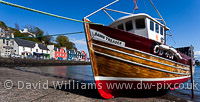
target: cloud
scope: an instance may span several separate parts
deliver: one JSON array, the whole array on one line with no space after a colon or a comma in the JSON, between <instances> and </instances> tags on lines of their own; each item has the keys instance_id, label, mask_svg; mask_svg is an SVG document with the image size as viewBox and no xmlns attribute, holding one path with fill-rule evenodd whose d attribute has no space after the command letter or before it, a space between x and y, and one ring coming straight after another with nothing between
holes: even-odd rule
<instances>
[{"instance_id":1,"label":"cloud","mask_svg":"<svg viewBox=\"0 0 200 102\"><path fill-rule=\"evenodd\" d=\"M200 51L195 51L194 54L196 56L200 56Z\"/></svg>"},{"instance_id":2,"label":"cloud","mask_svg":"<svg viewBox=\"0 0 200 102\"><path fill-rule=\"evenodd\" d=\"M72 41L74 43L80 45L85 45L86 47L86 40L84 39L77 40L73 38Z\"/></svg>"},{"instance_id":3,"label":"cloud","mask_svg":"<svg viewBox=\"0 0 200 102\"><path fill-rule=\"evenodd\" d=\"M88 52L87 44L85 39L82 39L70 38L70 41L74 43L75 43L76 48L81 51L85 51L87 54Z\"/></svg>"},{"instance_id":4,"label":"cloud","mask_svg":"<svg viewBox=\"0 0 200 102\"><path fill-rule=\"evenodd\" d=\"M195 51L194 54L195 59L200 60L200 51Z\"/></svg>"}]
</instances>

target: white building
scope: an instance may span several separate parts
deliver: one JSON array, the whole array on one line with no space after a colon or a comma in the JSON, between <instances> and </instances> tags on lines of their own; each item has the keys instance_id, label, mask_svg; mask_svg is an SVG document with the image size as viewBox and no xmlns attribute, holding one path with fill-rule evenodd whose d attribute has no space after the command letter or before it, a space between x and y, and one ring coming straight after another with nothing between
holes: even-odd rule
<instances>
[{"instance_id":1,"label":"white building","mask_svg":"<svg viewBox=\"0 0 200 102\"><path fill-rule=\"evenodd\" d=\"M16 55L19 55L25 57L39 58L42 59L49 59L50 57L50 52L49 50L45 45L36 43L34 42L21 39L15 39L14 46L14 50Z\"/></svg>"},{"instance_id":2,"label":"white building","mask_svg":"<svg viewBox=\"0 0 200 102\"><path fill-rule=\"evenodd\" d=\"M47 47L50 51L50 59L55 59L55 55L56 47L55 49L54 45L47 45Z\"/></svg>"},{"instance_id":3,"label":"white building","mask_svg":"<svg viewBox=\"0 0 200 102\"><path fill-rule=\"evenodd\" d=\"M12 53L13 54L14 53L14 49L13 48L14 44L14 40L12 38L14 38L13 32L9 31L9 29L7 28L0 27L0 39L1 37L0 42L0 56L5 57L10 57ZM9 39L7 38L11 38L12 39Z\"/></svg>"},{"instance_id":4,"label":"white building","mask_svg":"<svg viewBox=\"0 0 200 102\"><path fill-rule=\"evenodd\" d=\"M25 34L29 36L30 37L35 37L36 35L28 31L28 28L24 28L24 30L18 30L23 34Z\"/></svg>"}]
</instances>

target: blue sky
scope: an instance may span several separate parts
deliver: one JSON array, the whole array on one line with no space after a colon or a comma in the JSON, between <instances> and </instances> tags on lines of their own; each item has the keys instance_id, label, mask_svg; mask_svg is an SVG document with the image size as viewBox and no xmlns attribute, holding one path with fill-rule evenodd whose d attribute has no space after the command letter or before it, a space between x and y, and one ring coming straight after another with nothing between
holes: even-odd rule
<instances>
[{"instance_id":1,"label":"blue sky","mask_svg":"<svg viewBox=\"0 0 200 102\"><path fill-rule=\"evenodd\" d=\"M200 45L199 47L200 41L199 36L200 26L200 11L199 13L200 7L200 0L152 0L160 12L167 23L167 26L171 29L169 33L173 34L173 38L168 38L167 43L176 47L188 46L192 44L195 48L195 55L197 59L200 59ZM74 22L52 17L32 12L2 4L0 4L0 20L5 22L8 26L13 27L16 22L22 27L26 25L33 25L38 27L50 34L64 33L71 32L84 31L82 23ZM115 0L55 0L3 0L13 3L28 7L47 12L63 16L80 20L87 15L98 9L103 6ZM135 13L149 13L152 17L159 18L156 12L153 8L148 0L138 0L138 4L139 10L135 11ZM134 3L130 0L119 0L119 2L107 8L115 9L128 12L132 12L134 7ZM85 34L79 34L77 35L70 35L68 36L76 45L79 50L87 50L85 39ZM89 18L91 21L107 25L112 22L102 11ZM120 17L125 16L117 13L109 12L113 17L114 19L118 19ZM175 44L173 39L177 42Z\"/></svg>"}]
</instances>

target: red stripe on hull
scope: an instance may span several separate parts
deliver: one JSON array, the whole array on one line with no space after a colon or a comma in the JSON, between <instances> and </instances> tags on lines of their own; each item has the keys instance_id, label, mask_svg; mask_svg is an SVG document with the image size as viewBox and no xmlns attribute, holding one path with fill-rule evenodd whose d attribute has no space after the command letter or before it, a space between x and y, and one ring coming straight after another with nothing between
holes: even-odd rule
<instances>
[{"instance_id":1,"label":"red stripe on hull","mask_svg":"<svg viewBox=\"0 0 200 102\"><path fill-rule=\"evenodd\" d=\"M178 88L179 84L187 81L191 78L189 77L187 78L179 79L175 80L159 81L128 81L106 80L95 80L98 91L103 98L108 99L113 98L115 96L120 96L120 93L124 93L124 91L137 90L161 90L165 89L166 90L170 89L173 90L177 88Z\"/></svg>"}]
</instances>

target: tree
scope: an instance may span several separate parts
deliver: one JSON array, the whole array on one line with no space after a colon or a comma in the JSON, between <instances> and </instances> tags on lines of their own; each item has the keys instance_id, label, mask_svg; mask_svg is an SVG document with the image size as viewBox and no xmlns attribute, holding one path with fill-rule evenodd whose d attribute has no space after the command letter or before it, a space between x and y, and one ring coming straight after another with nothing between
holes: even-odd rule
<instances>
[{"instance_id":1,"label":"tree","mask_svg":"<svg viewBox=\"0 0 200 102\"><path fill-rule=\"evenodd\" d=\"M195 60L195 63L198 67L200 65L200 61L199 60Z\"/></svg>"},{"instance_id":2,"label":"tree","mask_svg":"<svg viewBox=\"0 0 200 102\"><path fill-rule=\"evenodd\" d=\"M75 44L72 42L70 42L68 37L66 36L58 36L55 41L57 42L57 47L66 47L68 49L76 49Z\"/></svg>"},{"instance_id":3,"label":"tree","mask_svg":"<svg viewBox=\"0 0 200 102\"><path fill-rule=\"evenodd\" d=\"M51 35L50 37L47 31L46 34L44 38L43 39L46 45L48 45L52 43L50 42L54 39L53 38Z\"/></svg>"},{"instance_id":4,"label":"tree","mask_svg":"<svg viewBox=\"0 0 200 102\"><path fill-rule=\"evenodd\" d=\"M15 28L16 30L20 30L20 27L18 23L15 23Z\"/></svg>"},{"instance_id":5,"label":"tree","mask_svg":"<svg viewBox=\"0 0 200 102\"><path fill-rule=\"evenodd\" d=\"M6 28L7 28L6 24L2 21L0 21L0 26Z\"/></svg>"}]
</instances>

